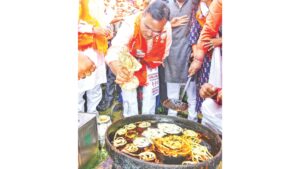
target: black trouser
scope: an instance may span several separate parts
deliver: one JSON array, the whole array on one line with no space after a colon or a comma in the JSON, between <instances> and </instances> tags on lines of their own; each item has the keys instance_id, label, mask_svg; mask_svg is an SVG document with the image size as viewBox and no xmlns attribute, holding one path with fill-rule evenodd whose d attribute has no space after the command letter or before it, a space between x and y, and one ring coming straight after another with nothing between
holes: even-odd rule
<instances>
[{"instance_id":1,"label":"black trouser","mask_svg":"<svg viewBox=\"0 0 300 169\"><path fill-rule=\"evenodd\" d=\"M159 67L159 95L161 104L164 100L168 99L167 94L167 89L165 79L165 73L164 68L161 64Z\"/></svg>"},{"instance_id":2,"label":"black trouser","mask_svg":"<svg viewBox=\"0 0 300 169\"><path fill-rule=\"evenodd\" d=\"M107 68L106 72L107 78L106 88L105 90L104 99L109 103L113 101L114 97L114 92L116 85L115 81L116 77L108 66L106 66Z\"/></svg>"}]
</instances>

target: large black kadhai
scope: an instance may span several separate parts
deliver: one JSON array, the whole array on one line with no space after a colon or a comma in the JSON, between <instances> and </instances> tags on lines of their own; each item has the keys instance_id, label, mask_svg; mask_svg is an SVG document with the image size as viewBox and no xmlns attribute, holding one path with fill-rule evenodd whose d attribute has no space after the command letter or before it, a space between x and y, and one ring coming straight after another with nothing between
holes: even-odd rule
<instances>
[{"instance_id":1,"label":"large black kadhai","mask_svg":"<svg viewBox=\"0 0 300 169\"><path fill-rule=\"evenodd\" d=\"M133 116L122 119L115 122L107 129L105 139L105 145L108 152L113 161L113 169L217 169L221 161L222 157L221 142L221 138L215 133L206 127L198 123L181 118L162 115L136 115L138 116ZM118 150L117 148L112 145L112 140L114 139L114 135L116 131L126 125L137 122L139 121L155 121L159 123L170 123L175 124L183 128L189 129L199 133L205 138L205 142L210 145L209 150L213 156L213 158L209 160L195 164L189 164L185 165L179 164L160 164L156 163L148 162L138 159ZM172 159L168 162L172 163Z\"/></svg>"}]
</instances>

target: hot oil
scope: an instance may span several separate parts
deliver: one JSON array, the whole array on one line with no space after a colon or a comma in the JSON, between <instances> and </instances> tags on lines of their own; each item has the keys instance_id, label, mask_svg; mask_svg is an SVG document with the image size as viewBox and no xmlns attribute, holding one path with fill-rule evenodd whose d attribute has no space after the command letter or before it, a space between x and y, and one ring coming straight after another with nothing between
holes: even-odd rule
<instances>
[{"instance_id":1,"label":"hot oil","mask_svg":"<svg viewBox=\"0 0 300 169\"><path fill-rule=\"evenodd\" d=\"M144 148L139 148L139 150L135 153L133 153L135 156L130 155L138 159L139 158L137 155L142 152L148 151L152 151L156 155L157 159L153 162L155 163L162 164L181 164L183 160L184 161L190 161L192 156L188 155L185 157L182 156L172 157L165 156L157 150L157 146L156 148L153 144L150 144L150 145ZM148 129L147 128L158 128L158 123L162 123L161 122L153 121L149 121L151 124L152 125L146 128L140 128L139 129L138 125L140 122L133 123L136 125L136 128L128 131L131 133L136 133L136 136L133 138L126 138L125 136L123 137L127 140L127 144L130 143L132 143L135 137L143 137L141 133ZM201 135L200 136L201 140L200 145L207 147L208 150L213 156L216 155L216 154L212 152L212 147L208 142L210 141L204 137L202 137L202 134L198 132L197 133ZM109 136L109 141L110 139L112 144L113 144L113 140L115 135L115 133L111 133ZM122 148L123 150L125 146L124 146L116 148L120 151L122 151ZM184 133L180 133L176 135L178 136L182 136L183 134ZM176 134L168 134L163 137L174 135ZM118 134L117 137L119 137Z\"/></svg>"}]
</instances>

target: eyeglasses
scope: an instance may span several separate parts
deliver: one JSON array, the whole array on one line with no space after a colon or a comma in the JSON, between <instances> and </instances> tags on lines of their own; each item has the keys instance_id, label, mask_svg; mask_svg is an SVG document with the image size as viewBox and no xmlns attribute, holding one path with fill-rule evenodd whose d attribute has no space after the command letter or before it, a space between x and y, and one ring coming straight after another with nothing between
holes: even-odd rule
<instances>
[{"instance_id":1,"label":"eyeglasses","mask_svg":"<svg viewBox=\"0 0 300 169\"><path fill-rule=\"evenodd\" d=\"M144 25L147 30L151 31L153 37L154 36L155 37L160 35L162 32L163 31L155 31L153 30L143 22Z\"/></svg>"}]
</instances>

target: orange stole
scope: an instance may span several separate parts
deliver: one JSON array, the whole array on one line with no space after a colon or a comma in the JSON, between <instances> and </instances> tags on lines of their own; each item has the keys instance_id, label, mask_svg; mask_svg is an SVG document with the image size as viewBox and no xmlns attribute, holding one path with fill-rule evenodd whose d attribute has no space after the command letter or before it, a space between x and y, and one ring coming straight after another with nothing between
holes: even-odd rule
<instances>
[{"instance_id":1,"label":"orange stole","mask_svg":"<svg viewBox=\"0 0 300 169\"><path fill-rule=\"evenodd\" d=\"M202 14L201 10L198 10L196 13L196 18L198 22L201 26L203 28L204 25L206 21L206 17L202 16Z\"/></svg>"},{"instance_id":2,"label":"orange stole","mask_svg":"<svg viewBox=\"0 0 300 169\"><path fill-rule=\"evenodd\" d=\"M80 50L84 50L91 47L97 50L98 50L99 53L103 53L105 54L107 52L108 44L107 40L105 36L102 36L96 35L92 33L82 33L78 32L78 49ZM85 21L89 24L94 25L92 26L96 27L100 26L99 22L94 18L90 15L88 5L88 0L82 0L82 3L80 3L79 8L79 19Z\"/></svg>"},{"instance_id":3,"label":"orange stole","mask_svg":"<svg viewBox=\"0 0 300 169\"><path fill-rule=\"evenodd\" d=\"M155 68L162 64L156 62L162 62L165 51L166 45L166 38L162 40L161 36L154 37L151 51L147 54L147 43L146 39L142 36L142 34L140 30L140 26L142 14L141 14L136 18L134 26L134 34L132 38L130 39L128 45L129 51L135 58L138 50L140 50L145 53L145 54L144 58L139 58L142 65L142 68L134 73L134 75L138 78L139 82L139 86L143 86L147 85L147 71L146 66L150 67L151 68Z\"/></svg>"}]
</instances>

